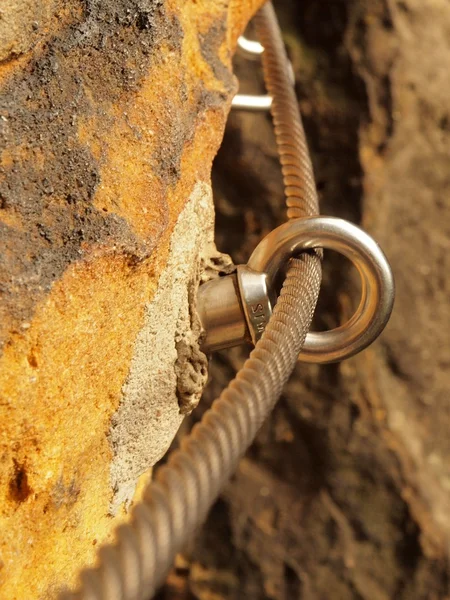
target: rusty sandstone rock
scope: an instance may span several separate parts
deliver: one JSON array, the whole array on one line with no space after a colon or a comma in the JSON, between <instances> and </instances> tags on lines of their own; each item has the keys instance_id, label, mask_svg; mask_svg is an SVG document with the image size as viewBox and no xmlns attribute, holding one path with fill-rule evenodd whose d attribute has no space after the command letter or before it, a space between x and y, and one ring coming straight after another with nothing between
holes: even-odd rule
<instances>
[{"instance_id":1,"label":"rusty sandstone rock","mask_svg":"<svg viewBox=\"0 0 450 600\"><path fill-rule=\"evenodd\" d=\"M229 104L236 87L230 63L237 37L261 2L257 0L201 1L114 0L76 2L5 0L0 13L0 122L1 148L0 195L0 598L9 600L53 598L62 584L73 583L78 568L93 561L97 545L110 538L114 526L124 518L137 481L166 451L185 413L197 402L206 377L206 359L198 350L198 328L195 315L195 290L204 269L215 254L210 176L212 160L221 142Z\"/></svg>"}]
</instances>

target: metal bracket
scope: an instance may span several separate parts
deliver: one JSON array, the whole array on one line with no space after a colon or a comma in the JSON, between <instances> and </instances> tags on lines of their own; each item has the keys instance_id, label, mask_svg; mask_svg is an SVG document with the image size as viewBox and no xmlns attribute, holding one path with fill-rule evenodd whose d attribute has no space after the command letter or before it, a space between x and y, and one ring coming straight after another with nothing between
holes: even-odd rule
<instances>
[{"instance_id":1,"label":"metal bracket","mask_svg":"<svg viewBox=\"0 0 450 600\"><path fill-rule=\"evenodd\" d=\"M265 94L260 95L242 94L237 93L232 100L232 108L237 109L241 109L253 111L261 111L265 112L270 110L273 102L272 96ZM257 41L249 40L243 36L238 37L238 48L241 52L243 54L251 60L259 59L264 51L264 47ZM289 60L288 66L291 84L295 85L295 76L291 62Z\"/></svg>"}]
</instances>

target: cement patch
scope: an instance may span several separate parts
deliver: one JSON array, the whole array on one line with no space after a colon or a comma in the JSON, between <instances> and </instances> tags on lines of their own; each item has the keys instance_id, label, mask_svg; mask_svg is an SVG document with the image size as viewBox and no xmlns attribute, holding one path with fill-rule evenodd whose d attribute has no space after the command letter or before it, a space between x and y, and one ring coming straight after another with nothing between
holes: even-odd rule
<instances>
[{"instance_id":1,"label":"cement patch","mask_svg":"<svg viewBox=\"0 0 450 600\"><path fill-rule=\"evenodd\" d=\"M206 381L206 357L198 351L198 336L200 332L193 315L192 304L195 300L192 290L196 290L201 275L200 268L202 261L207 262L210 253L214 252L213 239L214 216L211 189L207 184L198 183L179 217L173 232L168 262L159 280L157 292L146 308L145 324L137 337L129 374L123 389L121 404L113 417L109 437L114 454L110 474L114 494L111 504L111 511L114 515L120 506L132 499L139 476L151 467L165 454L183 419L180 403L180 388L178 376L185 356L190 370L196 372L196 388L189 396L190 409L199 401L202 388ZM181 346L184 350L181 357L178 350ZM192 352L186 352L186 347L192 348Z\"/></svg>"}]
</instances>

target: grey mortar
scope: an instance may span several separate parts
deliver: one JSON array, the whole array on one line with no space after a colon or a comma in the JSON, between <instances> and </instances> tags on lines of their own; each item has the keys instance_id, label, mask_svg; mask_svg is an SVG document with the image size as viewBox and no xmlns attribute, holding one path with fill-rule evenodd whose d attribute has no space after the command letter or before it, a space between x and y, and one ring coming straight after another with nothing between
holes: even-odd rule
<instances>
[{"instance_id":1,"label":"grey mortar","mask_svg":"<svg viewBox=\"0 0 450 600\"><path fill-rule=\"evenodd\" d=\"M167 265L161 275L155 295L146 307L144 324L136 339L129 374L123 387L121 403L112 420L109 436L113 457L110 473L113 495L110 510L114 515L123 503L128 504L133 496L138 478L151 467L165 454L183 419L183 413L189 412L199 401L207 376L206 356L199 351L198 343L200 328L195 315L195 292L205 269L200 266L209 264L211 256L217 254L213 241L213 227L214 221L211 188L206 184L198 183L178 219L173 232Z\"/></svg>"}]
</instances>

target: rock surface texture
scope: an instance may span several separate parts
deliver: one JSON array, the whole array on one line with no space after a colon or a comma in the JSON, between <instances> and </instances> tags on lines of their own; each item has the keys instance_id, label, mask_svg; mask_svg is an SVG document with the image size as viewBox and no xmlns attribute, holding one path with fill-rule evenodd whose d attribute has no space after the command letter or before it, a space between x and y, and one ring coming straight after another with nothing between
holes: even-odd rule
<instances>
[{"instance_id":1,"label":"rock surface texture","mask_svg":"<svg viewBox=\"0 0 450 600\"><path fill-rule=\"evenodd\" d=\"M313 156L322 212L360 222L383 246L396 273L397 297L391 321L381 339L364 353L340 365L311 366L299 365L278 406L212 513L187 563L173 578L168 599L182 586L184 571L190 573L184 598L238 600L449 600L450 496L450 327L450 114L449 110L450 4L444 0L353 0L333 2L280 0L275 1L296 75L296 87ZM232 114L213 173L217 211L217 246L232 255L236 262L245 261L261 236L286 217L270 119L264 115ZM317 327L330 328L349 316L359 292L348 264L326 253L322 296L317 313ZM244 352L236 349L215 360L210 398L215 397L241 363ZM253 62L237 64L239 80L255 91L259 80Z\"/></svg>"},{"instance_id":2,"label":"rock surface texture","mask_svg":"<svg viewBox=\"0 0 450 600\"><path fill-rule=\"evenodd\" d=\"M5 0L0 9L0 553L0 598L10 600L52 599L63 584L72 584L79 567L93 562L97 545L110 538L114 526L124 518L138 479L165 453L185 414L196 405L206 379L206 358L198 349L199 328L195 316L196 286L215 257L210 177L213 158L222 140L224 125L236 83L230 68L237 37L260 4L260 0L182 0L44 0Z\"/></svg>"}]
</instances>

